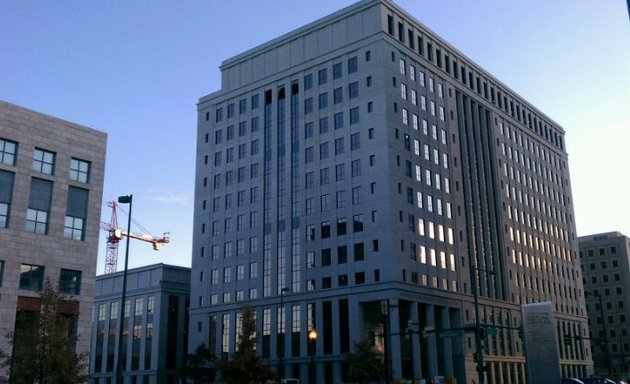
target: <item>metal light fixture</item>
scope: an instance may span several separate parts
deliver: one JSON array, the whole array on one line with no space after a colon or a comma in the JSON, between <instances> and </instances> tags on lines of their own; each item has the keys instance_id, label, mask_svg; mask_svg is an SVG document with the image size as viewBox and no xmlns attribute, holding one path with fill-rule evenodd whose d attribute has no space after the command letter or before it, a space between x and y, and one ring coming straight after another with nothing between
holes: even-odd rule
<instances>
[{"instance_id":1,"label":"metal light fixture","mask_svg":"<svg viewBox=\"0 0 630 384\"><path fill-rule=\"evenodd\" d=\"M125 258L123 276L123 281L121 299L121 307L119 325L118 350L116 374L116 384L123 384L123 370L126 362L122 360L124 329L126 293L127 279L128 268L129 246L130 237L127 237L126 242ZM129 204L127 229L127 233L130 233L133 195L127 195L118 197L118 203L123 204Z\"/></svg>"}]
</instances>

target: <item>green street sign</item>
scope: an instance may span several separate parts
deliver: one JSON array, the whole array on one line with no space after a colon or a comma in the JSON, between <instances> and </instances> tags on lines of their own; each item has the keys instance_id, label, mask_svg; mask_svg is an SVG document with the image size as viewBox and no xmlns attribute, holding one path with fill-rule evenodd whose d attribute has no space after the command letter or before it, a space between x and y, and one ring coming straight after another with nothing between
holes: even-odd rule
<instances>
[{"instance_id":1,"label":"green street sign","mask_svg":"<svg viewBox=\"0 0 630 384\"><path fill-rule=\"evenodd\" d=\"M487 327L487 331L486 332L488 336L496 336L497 334L497 328L493 327Z\"/></svg>"},{"instance_id":2,"label":"green street sign","mask_svg":"<svg viewBox=\"0 0 630 384\"><path fill-rule=\"evenodd\" d=\"M440 331L439 333L439 337L442 338L451 338L458 337L462 335L462 331L460 330L450 330L446 331Z\"/></svg>"}]
</instances>

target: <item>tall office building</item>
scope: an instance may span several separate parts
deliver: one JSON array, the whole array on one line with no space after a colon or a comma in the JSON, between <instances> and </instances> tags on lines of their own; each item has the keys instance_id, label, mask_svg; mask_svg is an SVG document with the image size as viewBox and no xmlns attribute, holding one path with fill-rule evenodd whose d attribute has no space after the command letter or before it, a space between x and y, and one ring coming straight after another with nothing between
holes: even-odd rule
<instances>
[{"instance_id":1,"label":"tall office building","mask_svg":"<svg viewBox=\"0 0 630 384\"><path fill-rule=\"evenodd\" d=\"M125 363L124 373L124 382L135 384L172 384L179 383L179 378L186 353L188 320L187 311L189 304L190 280L190 268L158 264L129 269L125 309L125 319L123 333L122 359ZM97 276L94 309L95 316L92 325L92 348L90 356L90 371L94 384L108 384L115 382L118 348L119 320L123 273L119 272Z\"/></svg>"},{"instance_id":2,"label":"tall office building","mask_svg":"<svg viewBox=\"0 0 630 384\"><path fill-rule=\"evenodd\" d=\"M0 101L0 310L1 329L0 349L9 354L31 346L20 344L21 334L32 331L25 320L31 312L40 311L40 295L46 280L54 282L59 291L71 297L62 307L66 314L78 317L71 330L79 335L76 352L89 352L92 308L95 279L106 148L106 134L101 132L4 102ZM16 343L12 348L4 334L14 331Z\"/></svg>"},{"instance_id":3,"label":"tall office building","mask_svg":"<svg viewBox=\"0 0 630 384\"><path fill-rule=\"evenodd\" d=\"M589 326L589 336L592 347L596 373L603 375L612 375L619 374L626 378L630 376L630 238L618 232L609 232L579 237L579 252L582 270L584 287L586 295L586 307L590 321Z\"/></svg>"},{"instance_id":4,"label":"tall office building","mask_svg":"<svg viewBox=\"0 0 630 384\"><path fill-rule=\"evenodd\" d=\"M233 354L239 328L239 313L245 304L255 308L261 336L257 351L282 377L308 380L313 372L317 383L338 383L346 378L343 357L360 339L369 338L389 356L388 370L393 379L457 378L459 383L478 382L475 352L483 352L486 383L526 383L525 363L519 331L521 304L546 301L554 303L563 375L582 376L593 370L588 342L563 345L561 337L585 334L587 329L563 129L389 0L364 0L228 60L221 65L222 89L199 99L189 350L204 342L219 355ZM316 329L315 370L311 372L307 332ZM454 331L473 324L493 325L472 332Z\"/></svg>"}]
</instances>

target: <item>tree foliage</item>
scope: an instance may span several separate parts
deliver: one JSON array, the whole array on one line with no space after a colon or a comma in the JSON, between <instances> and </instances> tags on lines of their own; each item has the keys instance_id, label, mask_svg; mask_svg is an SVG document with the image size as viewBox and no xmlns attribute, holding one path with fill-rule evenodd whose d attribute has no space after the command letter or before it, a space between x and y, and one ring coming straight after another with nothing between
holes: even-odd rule
<instances>
[{"instance_id":1,"label":"tree foliage","mask_svg":"<svg viewBox=\"0 0 630 384\"><path fill-rule=\"evenodd\" d=\"M237 350L232 357L232 359L220 360L217 365L221 374L221 382L227 384L247 384L264 382L275 377L275 374L271 368L265 365L261 358L256 353L255 347L258 339L258 335L256 329L256 320L254 311L251 307L247 306L242 309L242 325L240 334L238 335Z\"/></svg>"},{"instance_id":2,"label":"tree foliage","mask_svg":"<svg viewBox=\"0 0 630 384\"><path fill-rule=\"evenodd\" d=\"M191 379L196 384L200 384L213 383L216 375L216 368L214 363L215 359L215 355L209 350L205 344L201 344L196 349L194 354L189 354L187 357L185 371L187 378Z\"/></svg>"},{"instance_id":3,"label":"tree foliage","mask_svg":"<svg viewBox=\"0 0 630 384\"><path fill-rule=\"evenodd\" d=\"M13 349L12 356L4 351L0 352L0 365L4 371L4 375L0 378L0 382L12 384L30 384L36 382L40 384L72 384L85 382L90 378L87 374L88 353L77 354L74 350L78 337L71 332L77 315L69 315L63 312L63 305L68 302L68 298L56 291L51 281L47 280L41 295L40 311L17 311L15 330L6 334Z\"/></svg>"},{"instance_id":4,"label":"tree foliage","mask_svg":"<svg viewBox=\"0 0 630 384\"><path fill-rule=\"evenodd\" d=\"M344 361L348 367L347 377L350 382L358 384L362 384L381 383L386 374L383 354L375 349L369 339L363 339L354 345L355 352L351 353L347 353L344 357Z\"/></svg>"}]
</instances>

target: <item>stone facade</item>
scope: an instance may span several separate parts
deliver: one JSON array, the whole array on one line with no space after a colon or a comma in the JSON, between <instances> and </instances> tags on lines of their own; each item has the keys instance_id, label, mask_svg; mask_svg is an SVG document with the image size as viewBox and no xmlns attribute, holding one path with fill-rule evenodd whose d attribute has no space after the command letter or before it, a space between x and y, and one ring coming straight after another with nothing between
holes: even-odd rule
<instances>
[{"instance_id":1,"label":"stone facade","mask_svg":"<svg viewBox=\"0 0 630 384\"><path fill-rule=\"evenodd\" d=\"M0 209L2 218L0 225L0 260L2 264L0 314L2 334L15 330L16 313L21 302L28 303L30 298L38 298L42 283L48 278L56 284L62 279L62 288L78 305L77 333L79 337L77 352L89 352L92 309L96 268L107 137L105 133L7 103L0 100ZM10 347L5 337L0 337L0 348L10 353ZM45 186L45 193L35 190L36 184Z\"/></svg>"},{"instance_id":2,"label":"stone facade","mask_svg":"<svg viewBox=\"0 0 630 384\"><path fill-rule=\"evenodd\" d=\"M560 337L586 332L587 320L580 274L563 129L390 0L364 0L221 63L222 89L199 99L192 274L191 301L190 351L203 342L219 355L232 355L237 336L239 310L246 304L255 307L261 337L257 352L284 377L333 384L345 380L343 357L361 339L368 338L391 358L391 379L456 378L458 383L478 382L477 359L482 356L487 370L485 383L525 383L525 361L520 333L520 304L552 301ZM593 370L588 342L558 346L563 376L587 376ZM317 329L314 363L311 367L307 333Z\"/></svg>"}]
</instances>

